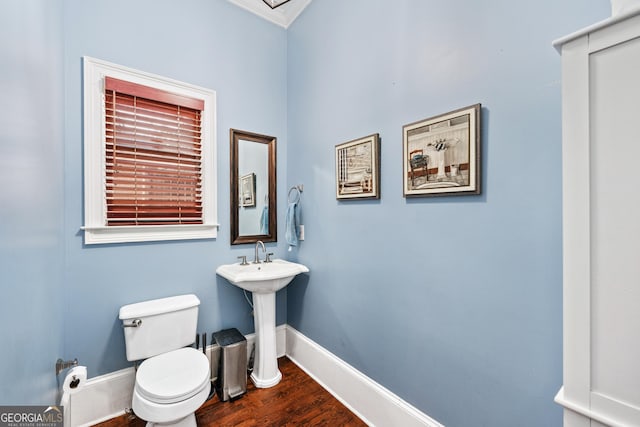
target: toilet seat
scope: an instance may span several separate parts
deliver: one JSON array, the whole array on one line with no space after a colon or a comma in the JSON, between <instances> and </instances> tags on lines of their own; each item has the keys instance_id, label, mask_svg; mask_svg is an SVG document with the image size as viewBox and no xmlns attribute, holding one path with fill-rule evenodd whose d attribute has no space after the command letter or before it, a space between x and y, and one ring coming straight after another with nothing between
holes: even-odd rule
<instances>
[{"instance_id":1,"label":"toilet seat","mask_svg":"<svg viewBox=\"0 0 640 427\"><path fill-rule=\"evenodd\" d=\"M136 374L135 390L142 398L154 403L163 404L169 404L181 402L189 399L201 392L210 382L210 376L209 361L203 353L195 349L186 347L146 359L139 367Z\"/></svg>"}]
</instances>

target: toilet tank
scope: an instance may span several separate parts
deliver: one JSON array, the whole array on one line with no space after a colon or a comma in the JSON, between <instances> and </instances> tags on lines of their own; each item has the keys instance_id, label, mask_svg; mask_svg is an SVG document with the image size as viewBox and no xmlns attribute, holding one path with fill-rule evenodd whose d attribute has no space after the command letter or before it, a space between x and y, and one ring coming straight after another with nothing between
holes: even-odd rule
<instances>
[{"instance_id":1,"label":"toilet tank","mask_svg":"<svg viewBox=\"0 0 640 427\"><path fill-rule=\"evenodd\" d=\"M196 333L198 313L198 308L200 301L194 294L177 296L146 301L128 305L121 307L119 313L119 319L123 322L127 361L133 361L147 358L190 345L194 342ZM137 327L127 326L138 323Z\"/></svg>"}]
</instances>

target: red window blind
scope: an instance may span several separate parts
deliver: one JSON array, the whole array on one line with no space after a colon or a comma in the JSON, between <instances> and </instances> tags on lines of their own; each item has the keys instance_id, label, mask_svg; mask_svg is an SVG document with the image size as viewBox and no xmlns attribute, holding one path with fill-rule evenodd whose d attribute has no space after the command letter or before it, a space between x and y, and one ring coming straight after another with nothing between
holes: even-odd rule
<instances>
[{"instance_id":1,"label":"red window blind","mask_svg":"<svg viewBox=\"0 0 640 427\"><path fill-rule=\"evenodd\" d=\"M105 77L106 164L105 177L106 226L119 226L187 224L203 224L202 197L202 164L201 117L204 101L113 78Z\"/></svg>"}]
</instances>

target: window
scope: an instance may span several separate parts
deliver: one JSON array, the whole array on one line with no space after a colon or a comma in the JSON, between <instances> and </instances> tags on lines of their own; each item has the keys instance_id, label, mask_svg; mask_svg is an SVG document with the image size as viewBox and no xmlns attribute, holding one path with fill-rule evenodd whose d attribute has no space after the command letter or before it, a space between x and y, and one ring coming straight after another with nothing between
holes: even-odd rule
<instances>
[{"instance_id":1,"label":"window","mask_svg":"<svg viewBox=\"0 0 640 427\"><path fill-rule=\"evenodd\" d=\"M215 172L215 92L97 60L84 57L85 139L85 244L207 238L215 238L217 234Z\"/></svg>"}]
</instances>

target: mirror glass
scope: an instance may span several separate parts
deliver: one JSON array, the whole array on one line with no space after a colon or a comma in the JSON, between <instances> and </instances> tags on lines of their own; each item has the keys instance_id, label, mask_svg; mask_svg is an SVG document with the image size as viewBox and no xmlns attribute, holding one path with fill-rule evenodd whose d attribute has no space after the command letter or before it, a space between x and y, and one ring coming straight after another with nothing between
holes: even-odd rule
<instances>
[{"instance_id":1,"label":"mirror glass","mask_svg":"<svg viewBox=\"0 0 640 427\"><path fill-rule=\"evenodd\" d=\"M259 240L266 242L272 242L277 240L276 209L276 138L269 136L231 129L230 141L231 175L230 179L231 209L231 244L254 243Z\"/></svg>"}]
</instances>

